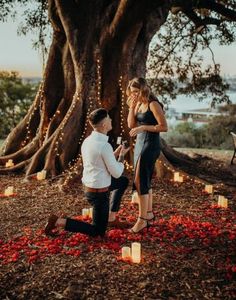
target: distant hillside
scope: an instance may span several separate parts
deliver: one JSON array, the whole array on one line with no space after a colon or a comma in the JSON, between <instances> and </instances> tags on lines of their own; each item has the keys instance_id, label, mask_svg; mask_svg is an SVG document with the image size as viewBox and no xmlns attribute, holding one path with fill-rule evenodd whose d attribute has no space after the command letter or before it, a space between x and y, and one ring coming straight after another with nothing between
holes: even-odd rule
<instances>
[{"instance_id":1,"label":"distant hillside","mask_svg":"<svg viewBox=\"0 0 236 300\"><path fill-rule=\"evenodd\" d=\"M226 81L230 86L229 91L235 92L236 90L236 75L232 76L223 76L224 81ZM22 77L23 81L25 82L38 83L42 81L42 77Z\"/></svg>"},{"instance_id":2,"label":"distant hillside","mask_svg":"<svg viewBox=\"0 0 236 300\"><path fill-rule=\"evenodd\" d=\"M42 77L22 77L23 82L36 83L38 83L42 81Z\"/></svg>"}]
</instances>

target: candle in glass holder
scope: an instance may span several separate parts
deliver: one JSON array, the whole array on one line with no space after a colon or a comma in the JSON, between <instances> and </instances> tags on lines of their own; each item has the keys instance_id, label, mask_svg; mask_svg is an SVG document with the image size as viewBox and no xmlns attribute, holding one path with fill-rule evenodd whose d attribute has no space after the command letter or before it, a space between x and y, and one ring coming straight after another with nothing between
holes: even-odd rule
<instances>
[{"instance_id":1,"label":"candle in glass holder","mask_svg":"<svg viewBox=\"0 0 236 300\"><path fill-rule=\"evenodd\" d=\"M213 192L213 186L211 185L205 185L205 192L209 193L210 194L214 193Z\"/></svg>"},{"instance_id":2,"label":"candle in glass holder","mask_svg":"<svg viewBox=\"0 0 236 300\"><path fill-rule=\"evenodd\" d=\"M179 181L179 172L174 172L174 181L177 182Z\"/></svg>"},{"instance_id":3,"label":"candle in glass holder","mask_svg":"<svg viewBox=\"0 0 236 300\"><path fill-rule=\"evenodd\" d=\"M130 247L122 247L122 258L125 259L129 259L130 257L131 251Z\"/></svg>"},{"instance_id":4,"label":"candle in glass holder","mask_svg":"<svg viewBox=\"0 0 236 300\"><path fill-rule=\"evenodd\" d=\"M137 242L133 242L131 245L131 252L132 262L136 263L140 263L141 261L141 244Z\"/></svg>"},{"instance_id":5,"label":"candle in glass holder","mask_svg":"<svg viewBox=\"0 0 236 300\"><path fill-rule=\"evenodd\" d=\"M117 144L120 145L122 141L122 137L117 137Z\"/></svg>"},{"instance_id":6,"label":"candle in glass holder","mask_svg":"<svg viewBox=\"0 0 236 300\"><path fill-rule=\"evenodd\" d=\"M13 193L14 189L13 186L9 186L4 192L5 197L6 196L10 196L13 195L14 191Z\"/></svg>"},{"instance_id":7,"label":"candle in glass holder","mask_svg":"<svg viewBox=\"0 0 236 300\"><path fill-rule=\"evenodd\" d=\"M10 167L14 166L14 164L12 159L9 159L6 163L5 165L6 167Z\"/></svg>"}]
</instances>

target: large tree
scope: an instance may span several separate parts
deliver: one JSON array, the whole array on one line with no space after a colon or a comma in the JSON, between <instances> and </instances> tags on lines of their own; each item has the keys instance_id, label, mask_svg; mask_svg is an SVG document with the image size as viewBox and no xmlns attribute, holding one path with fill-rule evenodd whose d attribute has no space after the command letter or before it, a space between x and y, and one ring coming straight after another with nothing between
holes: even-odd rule
<instances>
[{"instance_id":1,"label":"large tree","mask_svg":"<svg viewBox=\"0 0 236 300\"><path fill-rule=\"evenodd\" d=\"M126 124L127 108L125 104L125 91L128 80L135 76L146 76L147 59L149 54L149 46L155 34L159 32L150 53L149 67L155 80L150 80L152 87L162 95L169 93L173 95L177 91L175 83L178 78L181 82L180 88L182 92L211 92L218 96L214 100L227 100L224 91L226 87L219 75L219 66L213 61L213 66L201 70L201 58L196 55L202 49L210 47L210 43L215 37L223 44L232 43L235 39L236 1L198 0L193 1L133 0L65 0L44 0L33 1L36 8L26 14L26 26L22 26L23 32L32 27L39 28L39 44L44 47L44 31L47 25L46 10L53 31L43 79L32 106L25 117L8 136L1 151L0 164L0 173L25 169L27 176L45 168L49 175L55 176L67 169L70 164L79 164L78 160L81 143L89 131L87 117L91 109L102 106L108 109L114 121L110 140L115 144L116 136L122 136L128 140L128 129ZM167 159L173 163L183 162L193 164L191 160L181 156L163 143L163 152ZM3 21L13 12L15 3L26 4L27 0L21 1L0 1L1 17ZM15 166L7 170L4 166L7 159L13 159Z\"/></svg>"}]
</instances>

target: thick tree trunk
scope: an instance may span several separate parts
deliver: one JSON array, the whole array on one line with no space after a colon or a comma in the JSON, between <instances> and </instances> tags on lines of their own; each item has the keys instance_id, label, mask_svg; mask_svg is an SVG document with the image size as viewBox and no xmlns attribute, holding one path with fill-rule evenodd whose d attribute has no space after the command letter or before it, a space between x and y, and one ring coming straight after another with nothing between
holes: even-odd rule
<instances>
[{"instance_id":1,"label":"thick tree trunk","mask_svg":"<svg viewBox=\"0 0 236 300\"><path fill-rule=\"evenodd\" d=\"M37 95L27 115L17 127L11 132L2 148L0 160L0 173L25 169L27 177L43 169L47 170L47 174L54 176L63 172L72 164L76 165L79 155L81 143L91 130L88 126L87 116L92 109L102 106L109 110L113 121L113 129L110 135L111 141L114 145L118 136L128 139L128 129L126 124L127 110L125 103L125 91L128 80L134 76L145 76L146 62L149 44L153 36L166 19L169 9L162 1L156 1L155 5L150 1L113 1L109 2L105 1L69 1L50 0L49 5L49 15L53 29L53 38L43 80ZM10 168L4 168L8 159L13 159L15 166Z\"/></svg>"}]
</instances>

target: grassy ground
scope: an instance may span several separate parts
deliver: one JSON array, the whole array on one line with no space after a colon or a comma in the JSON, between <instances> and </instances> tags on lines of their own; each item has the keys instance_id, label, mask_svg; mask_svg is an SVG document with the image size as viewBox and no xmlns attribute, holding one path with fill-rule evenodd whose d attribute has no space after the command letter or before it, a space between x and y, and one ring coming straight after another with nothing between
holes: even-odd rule
<instances>
[{"instance_id":1,"label":"grassy ground","mask_svg":"<svg viewBox=\"0 0 236 300\"><path fill-rule=\"evenodd\" d=\"M212 149L208 149L200 148L202 149L194 148L175 148L177 151L182 152L190 156L194 156L197 154L204 156L206 156L217 160L222 161L226 164L229 164L232 158L233 154L233 150L228 150Z\"/></svg>"}]
</instances>

